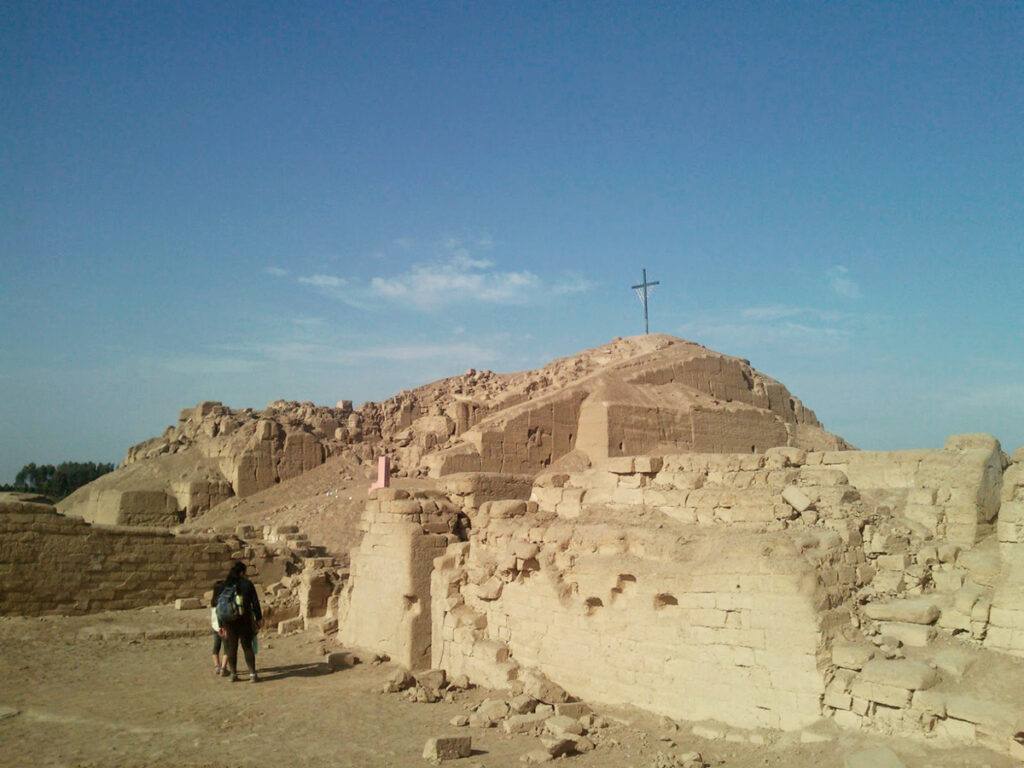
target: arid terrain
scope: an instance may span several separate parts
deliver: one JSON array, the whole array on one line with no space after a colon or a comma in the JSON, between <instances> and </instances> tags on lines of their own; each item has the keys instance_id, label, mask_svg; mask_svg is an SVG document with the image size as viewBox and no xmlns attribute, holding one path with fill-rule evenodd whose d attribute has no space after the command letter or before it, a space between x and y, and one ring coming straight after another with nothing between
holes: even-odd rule
<instances>
[{"instance_id":1,"label":"arid terrain","mask_svg":"<svg viewBox=\"0 0 1024 768\"><path fill-rule=\"evenodd\" d=\"M1009 454L988 434L952 435L941 450L858 452L824 429L797 398L741 361L668 336L615 341L532 372L505 376L475 371L357 408L276 401L259 413L205 401L180 413L178 425L128 451L125 464L54 506L25 494L0 498L0 766L405 766L425 764L424 745L431 737L472 736L472 754L452 764L484 768L558 759L603 768L1011 766L1024 751L1014 737L1024 726L1018 690L1024 677L1024 557L1024 450ZM248 561L269 616L258 656L263 681L233 683L212 673L208 616L200 595L239 557ZM402 668L419 676L411 691L383 693ZM330 665L329 654L346 650L363 663ZM370 487L391 458L391 487ZM448 690L433 675L461 681ZM566 738L542 741L545 729Z\"/></svg>"},{"instance_id":2,"label":"arid terrain","mask_svg":"<svg viewBox=\"0 0 1024 768\"><path fill-rule=\"evenodd\" d=\"M520 757L540 744L532 735L505 736L499 729L455 728L448 721L498 693L476 688L458 694L453 702L411 703L398 694L379 693L393 669L389 664L365 663L333 672L324 661L322 638L315 632L265 637L258 658L264 681L231 683L212 674L206 610L179 611L163 607L68 618L2 618L0 627L0 764L8 768L59 766L70 768L187 767L191 768L313 766L365 768L428 765L421 755L426 740L437 735L472 735L474 755L448 764L474 768L520 766ZM560 760L581 768L650 768L674 765L675 756L698 750L707 765L735 768L843 766L844 757L878 745L890 748L908 768L1010 767L1013 760L981 749L933 750L926 743L843 732L830 724L820 731L821 742L800 744L800 735L768 734L765 746L693 736L689 723L680 726L636 710L597 710L608 725L596 731L597 748L590 753Z\"/></svg>"}]
</instances>

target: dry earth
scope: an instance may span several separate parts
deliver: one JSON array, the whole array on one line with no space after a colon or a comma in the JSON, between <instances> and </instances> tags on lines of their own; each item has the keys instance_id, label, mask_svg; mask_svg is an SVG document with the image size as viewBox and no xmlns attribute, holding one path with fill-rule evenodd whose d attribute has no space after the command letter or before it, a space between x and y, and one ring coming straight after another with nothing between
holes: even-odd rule
<instances>
[{"instance_id":1,"label":"dry earth","mask_svg":"<svg viewBox=\"0 0 1024 768\"><path fill-rule=\"evenodd\" d=\"M479 689L460 693L453 703L416 704L396 695L378 693L393 668L369 663L333 673L323 660L324 640L316 632L264 637L258 660L265 679L260 684L233 683L212 674L206 610L178 612L166 607L65 618L0 618L0 765L10 768L53 766L87 768L140 766L210 768L241 766L248 768L421 766L424 742L434 735L472 735L474 755L449 764L466 768L518 766L521 755L540 746L535 736L505 736L497 729L454 728L447 723L486 697L500 694ZM845 756L871 746L887 745L909 768L968 766L1010 768L1012 760L981 749L935 750L929 744L838 732L828 725L821 732L826 741L802 745L795 735L779 735L765 746L698 739L686 724L679 728L636 710L598 710L610 725L596 733L597 750L563 761L580 768L650 768L673 765L671 756L698 750L708 765L735 768L842 766Z\"/></svg>"}]
</instances>

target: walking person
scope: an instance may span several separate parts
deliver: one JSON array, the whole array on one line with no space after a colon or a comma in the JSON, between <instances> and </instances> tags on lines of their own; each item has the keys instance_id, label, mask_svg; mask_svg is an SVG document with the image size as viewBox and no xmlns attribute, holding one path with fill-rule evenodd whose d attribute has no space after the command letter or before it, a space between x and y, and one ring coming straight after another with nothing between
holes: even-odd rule
<instances>
[{"instance_id":1,"label":"walking person","mask_svg":"<svg viewBox=\"0 0 1024 768\"><path fill-rule=\"evenodd\" d=\"M220 628L217 616L217 601L225 582L221 580L215 583L210 604L211 612L211 625L213 632L213 646L212 650L214 670L214 674L227 676L229 672L225 644L220 632Z\"/></svg>"},{"instance_id":2,"label":"walking person","mask_svg":"<svg viewBox=\"0 0 1024 768\"><path fill-rule=\"evenodd\" d=\"M225 641L230 680L234 682L238 680L237 667L238 646L241 645L245 660L250 672L250 682L258 682L253 642L261 626L262 620L262 613L256 589L252 582L245 577L247 567L240 561L236 561L226 577L217 602L217 616L221 635Z\"/></svg>"}]
</instances>

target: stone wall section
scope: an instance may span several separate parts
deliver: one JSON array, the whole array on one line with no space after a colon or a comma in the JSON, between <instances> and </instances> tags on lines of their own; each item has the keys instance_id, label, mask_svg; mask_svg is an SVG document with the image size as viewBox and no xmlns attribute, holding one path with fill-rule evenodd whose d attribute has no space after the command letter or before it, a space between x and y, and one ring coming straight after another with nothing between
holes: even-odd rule
<instances>
[{"instance_id":1,"label":"stone wall section","mask_svg":"<svg viewBox=\"0 0 1024 768\"><path fill-rule=\"evenodd\" d=\"M1002 565L999 577L994 589L989 619L990 625L985 639L987 647L1024 658L1024 448L1019 448L1014 454L1010 464L1004 474L997 528L1000 558Z\"/></svg>"},{"instance_id":2,"label":"stone wall section","mask_svg":"<svg viewBox=\"0 0 1024 768\"><path fill-rule=\"evenodd\" d=\"M677 529L660 533L579 520L568 523L523 502L486 503L474 520L469 542L455 545L437 563L433 581L434 665L488 684L502 687L534 668L576 696L606 704L630 704L673 717L690 720L714 719L743 727L800 728L820 718L828 649L838 626L850 621L844 606L854 584L840 584L841 558L835 558L839 534L825 531L797 540L784 533L767 537L746 533L699 536L679 548Z\"/></svg>"},{"instance_id":3,"label":"stone wall section","mask_svg":"<svg viewBox=\"0 0 1024 768\"><path fill-rule=\"evenodd\" d=\"M351 554L351 576L340 607L340 640L345 644L386 654L394 661L411 669L429 668L431 655L431 618L430 581L434 560L460 537L459 510L441 493L425 491L410 493L401 489L383 488L371 492L360 525L363 535L360 545Z\"/></svg>"},{"instance_id":4,"label":"stone wall section","mask_svg":"<svg viewBox=\"0 0 1024 768\"><path fill-rule=\"evenodd\" d=\"M6 503L0 505L0 614L34 615L53 614L65 615L135 608L169 602L180 597L202 595L230 566L233 550L229 544L206 536L176 536L164 530L91 525L79 519L61 516L50 505Z\"/></svg>"},{"instance_id":5,"label":"stone wall section","mask_svg":"<svg viewBox=\"0 0 1024 768\"><path fill-rule=\"evenodd\" d=\"M960 690L974 663L1024 677L1003 655L1024 656L1024 450L1008 458L988 436L961 435L937 451L815 452L785 446L758 453L612 457L583 472L542 474L527 499L495 499L503 482L492 476L466 476L447 490L468 521L456 516L450 545L408 588L422 604L425 573L429 575L430 664L488 686L514 688L539 674L573 694L596 703L629 704L685 720L717 720L739 728L802 728L824 715L847 727L962 744L981 744L1011 754L1024 719L1017 682ZM406 537L387 545L409 553L428 551L418 544L428 532L418 518ZM376 627L382 638L402 622L400 610ZM376 602L367 598L350 616L357 624ZM370 514L374 526L397 522ZM398 606L400 589L386 599Z\"/></svg>"},{"instance_id":6,"label":"stone wall section","mask_svg":"<svg viewBox=\"0 0 1024 768\"><path fill-rule=\"evenodd\" d=\"M969 547L992 532L1000 504L1000 496L1005 458L997 441L989 435L968 435L951 436L943 450L921 450L888 452L866 451L843 451L825 452L820 455L820 464L842 470L852 484L864 493L874 491L880 502L899 509L903 516L935 537L962 547Z\"/></svg>"}]
</instances>

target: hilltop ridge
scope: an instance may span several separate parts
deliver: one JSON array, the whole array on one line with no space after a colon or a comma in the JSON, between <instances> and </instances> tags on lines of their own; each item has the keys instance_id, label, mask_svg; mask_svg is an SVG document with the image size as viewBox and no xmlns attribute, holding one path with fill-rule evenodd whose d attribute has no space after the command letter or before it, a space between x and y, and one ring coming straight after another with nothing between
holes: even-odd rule
<instances>
[{"instance_id":1,"label":"hilltop ridge","mask_svg":"<svg viewBox=\"0 0 1024 768\"><path fill-rule=\"evenodd\" d=\"M263 411L232 409L218 402L205 401L181 411L177 422L158 436L129 448L121 467L64 499L60 510L98 523L172 526L235 497L243 498L309 472L330 459L343 479L364 476L377 455L390 455L395 476L439 476L466 471L534 474L557 466L584 467L597 460L619 455L691 452L758 452L781 445L812 449L842 449L849 444L824 429L813 412L779 382L755 370L748 362L666 334L627 337L553 361L538 369L504 374L475 369L354 408L351 401L340 401L333 407L282 400L272 401Z\"/></svg>"}]
</instances>

